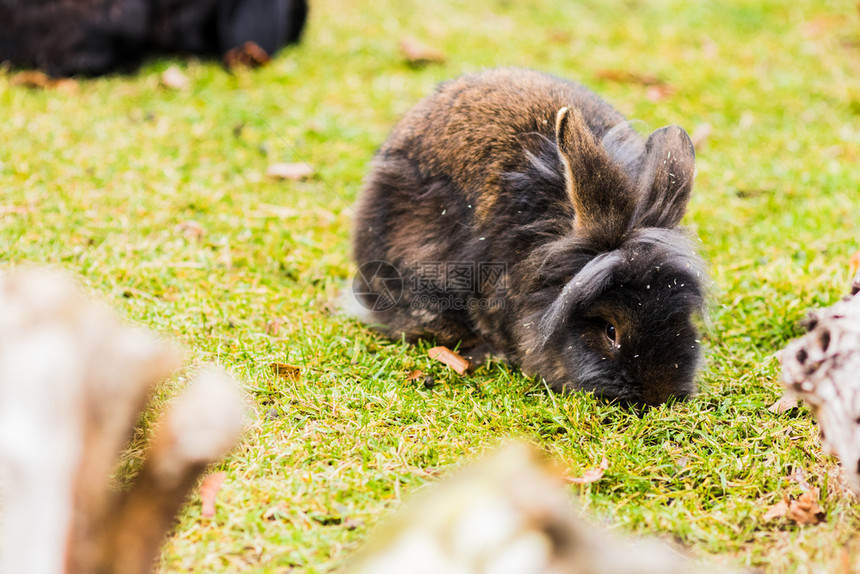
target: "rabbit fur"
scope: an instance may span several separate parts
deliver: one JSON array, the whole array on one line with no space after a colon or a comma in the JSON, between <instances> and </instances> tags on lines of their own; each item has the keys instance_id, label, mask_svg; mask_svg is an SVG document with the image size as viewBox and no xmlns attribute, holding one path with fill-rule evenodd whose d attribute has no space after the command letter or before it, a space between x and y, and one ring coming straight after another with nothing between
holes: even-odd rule
<instances>
[{"instance_id":1,"label":"rabbit fur","mask_svg":"<svg viewBox=\"0 0 860 574\"><path fill-rule=\"evenodd\" d=\"M37 67L50 75L65 76L78 74L95 76L120 71L132 71L148 56L171 53L183 53L218 58L252 40L270 55L282 47L298 41L308 13L307 0L0 0L0 62L7 61L17 67Z\"/></svg>"},{"instance_id":2,"label":"rabbit fur","mask_svg":"<svg viewBox=\"0 0 860 574\"><path fill-rule=\"evenodd\" d=\"M358 202L354 238L354 258L362 270L373 261L383 261L389 273L358 273L353 290L368 309L370 321L391 338L434 339L441 345L487 350L520 366L526 373L541 376L555 390L583 390L628 403L654 405L693 394L701 353L694 317L704 310L705 269L686 233L678 228L692 191L695 168L694 149L686 132L676 125L658 129L643 141L621 114L582 85L524 69L496 69L462 77L443 84L404 116L375 157ZM384 291L390 295L385 306L372 297Z\"/></svg>"}]
</instances>

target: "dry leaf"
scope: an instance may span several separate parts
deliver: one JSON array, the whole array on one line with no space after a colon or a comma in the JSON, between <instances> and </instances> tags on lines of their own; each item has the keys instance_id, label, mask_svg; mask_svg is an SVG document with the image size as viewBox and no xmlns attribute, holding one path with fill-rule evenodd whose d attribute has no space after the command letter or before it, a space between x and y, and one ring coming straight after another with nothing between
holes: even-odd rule
<instances>
[{"instance_id":1,"label":"dry leaf","mask_svg":"<svg viewBox=\"0 0 860 574\"><path fill-rule=\"evenodd\" d=\"M435 63L443 63L447 57L443 53L431 47L424 44L412 37L406 37L401 40L400 45L401 51L409 65L417 67Z\"/></svg>"},{"instance_id":2,"label":"dry leaf","mask_svg":"<svg viewBox=\"0 0 860 574\"><path fill-rule=\"evenodd\" d=\"M667 84L661 84L657 85L652 85L647 87L646 92L646 97L649 101L658 102L663 100L675 93L675 89L671 86Z\"/></svg>"},{"instance_id":3,"label":"dry leaf","mask_svg":"<svg viewBox=\"0 0 860 574\"><path fill-rule=\"evenodd\" d=\"M172 65L161 74L161 82L165 87L177 90L182 90L187 89L190 85L190 81L184 73L176 66Z\"/></svg>"},{"instance_id":4,"label":"dry leaf","mask_svg":"<svg viewBox=\"0 0 860 574\"><path fill-rule=\"evenodd\" d=\"M711 124L706 122L698 125L694 130L690 137L691 137L691 141L695 149L698 150L702 147L705 142L712 134L712 128Z\"/></svg>"},{"instance_id":5,"label":"dry leaf","mask_svg":"<svg viewBox=\"0 0 860 574\"><path fill-rule=\"evenodd\" d=\"M258 68L266 64L271 60L270 56L264 49L254 42L249 41L240 46L232 49L225 53L223 60L224 65L228 68L232 69L238 67Z\"/></svg>"},{"instance_id":6,"label":"dry leaf","mask_svg":"<svg viewBox=\"0 0 860 574\"><path fill-rule=\"evenodd\" d=\"M14 74L10 79L10 84L14 86L20 86L30 88L46 88L50 87L54 79L40 71L24 71Z\"/></svg>"},{"instance_id":7,"label":"dry leaf","mask_svg":"<svg viewBox=\"0 0 860 574\"><path fill-rule=\"evenodd\" d=\"M581 477L567 477L566 480L571 483L580 484L589 484L595 482L601 478L602 478L609 465L608 460L604 455L600 464L597 468L587 470Z\"/></svg>"},{"instance_id":8,"label":"dry leaf","mask_svg":"<svg viewBox=\"0 0 860 574\"><path fill-rule=\"evenodd\" d=\"M301 162L299 163L278 163L270 165L266 171L266 175L272 178L279 179L300 180L311 176L314 172L313 168L306 163Z\"/></svg>"},{"instance_id":9,"label":"dry leaf","mask_svg":"<svg viewBox=\"0 0 860 574\"><path fill-rule=\"evenodd\" d=\"M621 70L605 69L597 72L596 77L604 80L621 83L628 83L637 84L645 86L665 85L665 82L655 76L647 74L642 74Z\"/></svg>"},{"instance_id":10,"label":"dry leaf","mask_svg":"<svg viewBox=\"0 0 860 574\"><path fill-rule=\"evenodd\" d=\"M819 493L819 488L813 487L809 491L805 492L796 500L790 503L789 514L789 518L796 523L802 525L814 525L825 521L825 513L818 503Z\"/></svg>"},{"instance_id":11,"label":"dry leaf","mask_svg":"<svg viewBox=\"0 0 860 574\"><path fill-rule=\"evenodd\" d=\"M435 385L435 379L433 375L426 374L426 373L420 370L414 370L407 374L406 382L411 382L415 381L423 384L424 388L428 389L432 389Z\"/></svg>"},{"instance_id":12,"label":"dry leaf","mask_svg":"<svg viewBox=\"0 0 860 574\"><path fill-rule=\"evenodd\" d=\"M786 392L774 403L767 408L768 411L774 414L780 415L798 406L799 399L791 393Z\"/></svg>"},{"instance_id":13,"label":"dry leaf","mask_svg":"<svg viewBox=\"0 0 860 574\"><path fill-rule=\"evenodd\" d=\"M793 522L800 525L814 525L825 521L825 513L818 503L819 493L819 489L814 487L809 490L801 494L796 500L791 500L786 494L782 500L771 507L762 517L764 521L770 521L779 518L786 517Z\"/></svg>"},{"instance_id":14,"label":"dry leaf","mask_svg":"<svg viewBox=\"0 0 860 574\"><path fill-rule=\"evenodd\" d=\"M414 370L407 374L406 381L410 381L420 379L424 377L425 375L426 374L422 371L418 370Z\"/></svg>"},{"instance_id":15,"label":"dry leaf","mask_svg":"<svg viewBox=\"0 0 860 574\"><path fill-rule=\"evenodd\" d=\"M204 229L197 221L189 220L180 223L175 226L174 231L179 234L183 235L188 240L197 242L201 240L204 234Z\"/></svg>"},{"instance_id":16,"label":"dry leaf","mask_svg":"<svg viewBox=\"0 0 860 574\"><path fill-rule=\"evenodd\" d=\"M789 507L789 503L787 497L770 507L767 512L762 516L763 520L767 522L775 519L784 517L788 513Z\"/></svg>"},{"instance_id":17,"label":"dry leaf","mask_svg":"<svg viewBox=\"0 0 860 574\"><path fill-rule=\"evenodd\" d=\"M549 30L547 34L547 38L550 42L564 44L570 42L573 38L573 34L567 29L559 28L555 28Z\"/></svg>"},{"instance_id":18,"label":"dry leaf","mask_svg":"<svg viewBox=\"0 0 860 574\"><path fill-rule=\"evenodd\" d=\"M226 472L221 471L209 475L204 478L200 487L201 509L201 516L205 518L211 518L215 516L215 500L218 492L226 479Z\"/></svg>"},{"instance_id":19,"label":"dry leaf","mask_svg":"<svg viewBox=\"0 0 860 574\"><path fill-rule=\"evenodd\" d=\"M675 89L657 76L620 70L601 70L596 73L598 78L614 82L638 84L647 87L646 94L646 98L653 102L658 102L668 97L674 93Z\"/></svg>"},{"instance_id":20,"label":"dry leaf","mask_svg":"<svg viewBox=\"0 0 860 574\"><path fill-rule=\"evenodd\" d=\"M13 75L10 79L10 84L14 86L19 86L34 89L58 89L68 92L77 90L77 82L70 78L54 78L36 70L19 72Z\"/></svg>"},{"instance_id":21,"label":"dry leaf","mask_svg":"<svg viewBox=\"0 0 860 574\"><path fill-rule=\"evenodd\" d=\"M292 381L297 380L301 373L300 367L283 363L273 362L269 366L272 371L278 376Z\"/></svg>"},{"instance_id":22,"label":"dry leaf","mask_svg":"<svg viewBox=\"0 0 860 574\"><path fill-rule=\"evenodd\" d=\"M460 375L464 375L470 366L470 361L459 354L443 346L437 346L429 350L428 354L431 359L437 360L447 365Z\"/></svg>"}]
</instances>

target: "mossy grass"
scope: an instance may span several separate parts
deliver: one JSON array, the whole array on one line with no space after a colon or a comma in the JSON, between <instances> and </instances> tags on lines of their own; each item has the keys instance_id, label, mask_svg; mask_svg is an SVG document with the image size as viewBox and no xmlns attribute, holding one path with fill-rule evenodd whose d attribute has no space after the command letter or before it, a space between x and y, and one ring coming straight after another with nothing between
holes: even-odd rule
<instances>
[{"instance_id":1,"label":"mossy grass","mask_svg":"<svg viewBox=\"0 0 860 574\"><path fill-rule=\"evenodd\" d=\"M0 258L2 265L45 264L68 270L127 317L187 346L190 364L213 360L233 372L253 398L254 420L242 444L219 466L228 472L214 519L202 519L195 500L185 508L162 556L161 572L330 572L336 570L386 516L422 487L510 437L528 440L578 473L609 459L604 479L569 492L599 523L619 532L664 536L714 561L778 572L836 572L860 567L860 507L840 489L836 459L822 454L815 424L805 407L776 416L765 409L781 395L775 352L800 333L806 310L835 302L847 290L850 258L860 240L860 14L854 1L745 1L709 3L586 0L582 2L464 0L388 2L317 0L301 45L284 50L266 68L227 72L214 62L152 60L138 74L77 81L74 88L35 90L13 85L11 70L0 74L0 190ZM444 78L501 64L531 67L583 82L649 130L676 122L692 132L707 123L712 133L699 147L697 186L685 222L698 237L714 283L701 394L690 401L635 413L585 395L557 395L511 366L495 363L463 377L428 359L427 347L386 340L334 309L355 270L349 258L353 203L372 155L399 116ZM785 478L799 469L821 491L827 522L806 528L762 518L767 507L798 488ZM446 53L446 63L416 69L405 64L397 43L410 35ZM307 161L316 171L306 182L276 181L264 176L270 163ZM155 411L177 391L178 379L165 385L125 461L133 469ZM671 90L615 81L606 69L656 76ZM186 91L161 87L160 74L177 64L192 82ZM268 366L276 361L301 367L296 380L277 377ZM433 388L405 378L415 368L435 376Z\"/></svg>"}]
</instances>

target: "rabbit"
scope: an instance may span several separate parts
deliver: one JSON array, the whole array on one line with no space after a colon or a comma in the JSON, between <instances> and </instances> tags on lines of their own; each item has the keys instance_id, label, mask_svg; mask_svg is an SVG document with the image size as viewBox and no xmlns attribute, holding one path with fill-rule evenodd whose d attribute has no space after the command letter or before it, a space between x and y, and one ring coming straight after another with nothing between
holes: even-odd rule
<instances>
[{"instance_id":1,"label":"rabbit","mask_svg":"<svg viewBox=\"0 0 860 574\"><path fill-rule=\"evenodd\" d=\"M53 76L87 75L96 76L119 71L134 71L147 56L170 53L185 53L211 57L224 57L231 50L251 40L270 55L282 47L298 41L308 13L307 0L0 0L0 62L7 61L17 67L36 67Z\"/></svg>"},{"instance_id":2,"label":"rabbit","mask_svg":"<svg viewBox=\"0 0 860 574\"><path fill-rule=\"evenodd\" d=\"M683 400L696 392L695 376L702 362L695 317L704 315L707 283L705 267L686 232L678 228L691 195L695 169L695 152L688 134L677 125L657 129L644 142L619 112L581 85L535 71L503 67L463 76L443 84L405 115L376 154L357 201L352 251L359 270L352 286L357 299L368 310L366 319L390 337L415 342L422 338L507 360L559 391L589 391L610 400L637 405L658 405L673 397Z\"/></svg>"}]
</instances>

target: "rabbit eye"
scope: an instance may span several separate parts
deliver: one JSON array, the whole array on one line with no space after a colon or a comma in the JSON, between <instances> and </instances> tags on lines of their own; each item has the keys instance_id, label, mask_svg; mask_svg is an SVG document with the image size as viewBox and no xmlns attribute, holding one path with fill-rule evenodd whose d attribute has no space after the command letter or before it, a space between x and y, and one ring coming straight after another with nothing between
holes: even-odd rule
<instances>
[{"instance_id":1,"label":"rabbit eye","mask_svg":"<svg viewBox=\"0 0 860 574\"><path fill-rule=\"evenodd\" d=\"M615 326L610 323L606 323L605 330L604 332L606 336L610 341L613 345L617 345L617 332Z\"/></svg>"}]
</instances>

